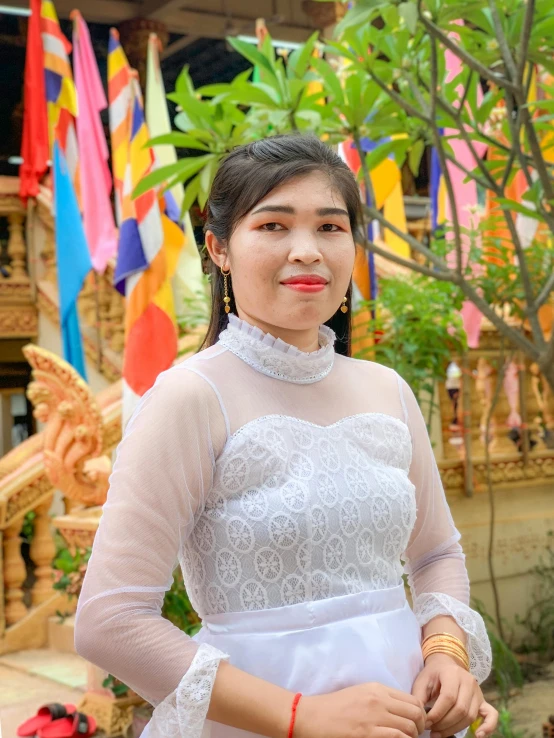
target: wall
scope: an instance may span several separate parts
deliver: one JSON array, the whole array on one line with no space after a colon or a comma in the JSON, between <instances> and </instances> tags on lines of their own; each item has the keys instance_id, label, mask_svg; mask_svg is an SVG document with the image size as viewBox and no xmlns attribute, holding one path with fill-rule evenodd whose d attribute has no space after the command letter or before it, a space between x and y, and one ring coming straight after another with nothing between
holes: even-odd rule
<instances>
[{"instance_id":1,"label":"wall","mask_svg":"<svg viewBox=\"0 0 554 738\"><path fill-rule=\"evenodd\" d=\"M524 616L531 602L535 579L529 572L545 554L548 531L554 531L554 480L539 484L528 483L517 488L497 486L494 493L496 512L494 563L500 598L502 615L510 625L514 624L516 615ZM449 499L452 514L461 533L471 585L471 596L484 602L487 612L493 616L494 610L492 593L487 564L490 517L489 501L487 493L480 493L471 498L460 496Z\"/></svg>"}]
</instances>

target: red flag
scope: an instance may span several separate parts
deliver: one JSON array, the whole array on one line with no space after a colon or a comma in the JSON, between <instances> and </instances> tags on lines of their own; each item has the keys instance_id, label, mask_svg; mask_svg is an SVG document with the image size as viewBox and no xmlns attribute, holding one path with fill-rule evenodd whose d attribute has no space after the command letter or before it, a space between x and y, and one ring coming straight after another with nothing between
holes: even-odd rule
<instances>
[{"instance_id":1,"label":"red flag","mask_svg":"<svg viewBox=\"0 0 554 738\"><path fill-rule=\"evenodd\" d=\"M25 204L28 197L37 196L39 181L48 169L49 152L48 129L44 74L43 49L40 26L41 0L30 0L31 15L29 19L24 80L24 107L21 155L23 162L19 169L20 185L20 196Z\"/></svg>"}]
</instances>

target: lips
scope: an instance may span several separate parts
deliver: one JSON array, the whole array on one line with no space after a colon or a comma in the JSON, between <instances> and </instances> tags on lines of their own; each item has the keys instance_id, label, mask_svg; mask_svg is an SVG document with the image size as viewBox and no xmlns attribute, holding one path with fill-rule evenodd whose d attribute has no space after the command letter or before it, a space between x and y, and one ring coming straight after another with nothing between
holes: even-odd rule
<instances>
[{"instance_id":1,"label":"lips","mask_svg":"<svg viewBox=\"0 0 554 738\"><path fill-rule=\"evenodd\" d=\"M298 275L290 277L282 281L282 284L291 285L326 285L329 281L323 277L319 275L313 274L305 274L303 275Z\"/></svg>"}]
</instances>

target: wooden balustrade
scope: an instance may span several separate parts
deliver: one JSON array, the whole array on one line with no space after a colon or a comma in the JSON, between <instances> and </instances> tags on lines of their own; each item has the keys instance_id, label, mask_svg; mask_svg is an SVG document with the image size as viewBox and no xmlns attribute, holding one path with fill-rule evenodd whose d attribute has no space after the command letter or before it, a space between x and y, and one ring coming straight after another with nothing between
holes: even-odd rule
<instances>
[{"instance_id":1,"label":"wooden balustrade","mask_svg":"<svg viewBox=\"0 0 554 738\"><path fill-rule=\"evenodd\" d=\"M33 338L37 332L37 314L32 295L32 287L28 269L27 247L25 237L26 213L18 196L18 178L0 177L0 230L7 236L0 259L1 270L0 275L0 338Z\"/></svg>"}]
</instances>

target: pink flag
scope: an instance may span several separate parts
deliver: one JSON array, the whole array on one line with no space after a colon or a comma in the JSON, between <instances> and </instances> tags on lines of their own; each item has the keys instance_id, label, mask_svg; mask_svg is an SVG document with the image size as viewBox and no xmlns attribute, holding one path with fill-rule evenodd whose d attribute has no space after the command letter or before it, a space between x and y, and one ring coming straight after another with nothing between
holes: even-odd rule
<instances>
[{"instance_id":1,"label":"pink flag","mask_svg":"<svg viewBox=\"0 0 554 738\"><path fill-rule=\"evenodd\" d=\"M457 167L448 161L447 165L453 187L459 224L463 228L476 227L479 216L475 211L478 203L476 183L474 181L464 182L466 175ZM472 302L465 301L461 312L470 348L477 348L479 342L482 314ZM477 164L467 144L460 138L455 138L449 140L454 154L457 160L470 171L476 168ZM447 80L451 81L462 71L462 65L460 59L447 49L445 56L447 75ZM470 246L467 238L462 234L462 259L465 267ZM475 141L474 148L478 156L483 156L486 150L486 145ZM450 252L448 260L449 266L455 268L455 252ZM449 201L447 199L446 216L448 220L452 221L452 214ZM454 135L456 131L449 129L445 129L445 136ZM459 86L460 100L463 95L463 85ZM479 88L478 93L479 103L482 96ZM473 265L474 273L479 265Z\"/></svg>"},{"instance_id":2,"label":"pink flag","mask_svg":"<svg viewBox=\"0 0 554 738\"><path fill-rule=\"evenodd\" d=\"M94 268L98 272L102 273L117 250L117 237L110 197L112 186L112 180L108 162L109 153L100 116L100 111L107 108L107 102L93 50L88 28L79 11L73 11L71 15L74 22L73 39L73 50L74 72L78 101L77 132L79 148L81 188L84 226Z\"/></svg>"}]
</instances>

